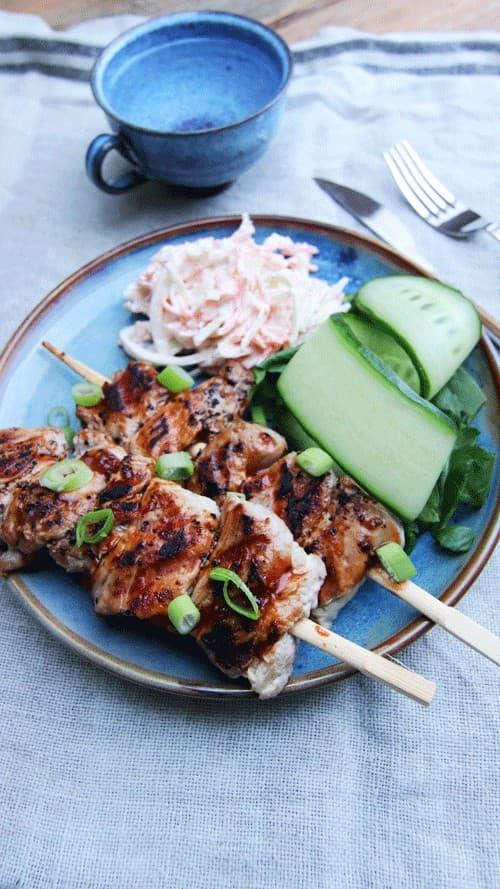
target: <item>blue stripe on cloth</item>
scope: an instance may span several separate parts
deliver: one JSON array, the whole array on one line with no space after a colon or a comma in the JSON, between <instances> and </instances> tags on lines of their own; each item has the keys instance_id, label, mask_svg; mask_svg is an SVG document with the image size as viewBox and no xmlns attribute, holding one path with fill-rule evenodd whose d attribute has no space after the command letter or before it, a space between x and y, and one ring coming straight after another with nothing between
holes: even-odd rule
<instances>
[{"instance_id":1,"label":"blue stripe on cloth","mask_svg":"<svg viewBox=\"0 0 500 889\"><path fill-rule=\"evenodd\" d=\"M57 62L49 57L57 56L80 57L93 62L101 50L98 46L73 41L22 36L0 38L0 72L24 72L33 71L56 77L75 80L88 80L91 64L75 67L63 61ZM442 57L447 54L455 55L460 52L500 54L500 41L481 40L441 41L411 41L391 42L376 38L358 38L292 52L295 63L300 64L358 52L373 53L398 57L413 56L428 58L433 55ZM360 61L353 62L359 67L372 73L390 73L394 71L416 74L420 76L441 74L452 75L482 75L497 76L500 72L500 64L464 62L455 65L443 59L444 64L420 66L416 59L413 64L401 65L378 64ZM9 54L28 54L22 61L8 61ZM48 55L47 61L41 61L38 56ZM29 58L29 53L36 53L37 59Z\"/></svg>"}]
</instances>

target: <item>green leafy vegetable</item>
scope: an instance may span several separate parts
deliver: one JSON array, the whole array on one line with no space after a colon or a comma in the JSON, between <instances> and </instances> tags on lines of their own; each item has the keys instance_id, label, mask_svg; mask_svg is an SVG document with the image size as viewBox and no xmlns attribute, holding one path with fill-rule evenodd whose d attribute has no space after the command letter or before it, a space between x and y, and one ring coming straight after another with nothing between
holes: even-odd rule
<instances>
[{"instance_id":1,"label":"green leafy vegetable","mask_svg":"<svg viewBox=\"0 0 500 889\"><path fill-rule=\"evenodd\" d=\"M410 553L419 534L426 530L430 530L437 542L444 548L453 552L466 552L473 543L474 533L471 528L449 523L461 505L479 509L486 501L491 485L495 461L494 455L478 445L479 430L470 424L486 400L481 388L464 368L460 367L446 385L433 399L434 403L460 427L458 437L447 465L416 522L406 526L406 549Z\"/></svg>"},{"instance_id":2,"label":"green leafy vegetable","mask_svg":"<svg viewBox=\"0 0 500 889\"><path fill-rule=\"evenodd\" d=\"M285 406L276 388L277 379L300 346L293 346L270 356L253 369L255 382L251 403L251 414L253 422L263 422L255 417L264 416L266 420L265 425L270 425L286 437L290 448L300 450L316 445L315 441L306 433Z\"/></svg>"},{"instance_id":3,"label":"green leafy vegetable","mask_svg":"<svg viewBox=\"0 0 500 889\"><path fill-rule=\"evenodd\" d=\"M474 533L472 529L466 526L454 525L449 525L444 528L439 528L434 531L433 535L440 545L444 548L452 552L459 553L467 552L471 546L474 540Z\"/></svg>"},{"instance_id":4,"label":"green leafy vegetable","mask_svg":"<svg viewBox=\"0 0 500 889\"><path fill-rule=\"evenodd\" d=\"M434 404L438 407L459 425L470 422L475 417L486 400L485 395L472 377L464 368L460 367L446 385L433 399Z\"/></svg>"},{"instance_id":5,"label":"green leafy vegetable","mask_svg":"<svg viewBox=\"0 0 500 889\"><path fill-rule=\"evenodd\" d=\"M254 369L254 379L257 386L261 384L264 380L266 378L267 374L266 370L261 367L257 366Z\"/></svg>"},{"instance_id":6,"label":"green leafy vegetable","mask_svg":"<svg viewBox=\"0 0 500 889\"><path fill-rule=\"evenodd\" d=\"M280 351L268 357L253 369L255 382L254 397L258 394L260 394L259 403L262 397L275 397L275 380L272 375L279 375L285 368L290 360L297 351L299 347L298 345ZM267 382L266 390L264 393L261 386Z\"/></svg>"},{"instance_id":7,"label":"green leafy vegetable","mask_svg":"<svg viewBox=\"0 0 500 889\"><path fill-rule=\"evenodd\" d=\"M452 453L443 487L440 525L445 526L452 516L459 505L463 504L478 508L482 506L487 498L491 482L495 459L493 454L476 445L472 445L455 449Z\"/></svg>"},{"instance_id":8,"label":"green leafy vegetable","mask_svg":"<svg viewBox=\"0 0 500 889\"><path fill-rule=\"evenodd\" d=\"M464 426L459 429L458 437L455 445L455 449L465 447L476 443L480 433L478 429L472 426Z\"/></svg>"},{"instance_id":9,"label":"green leafy vegetable","mask_svg":"<svg viewBox=\"0 0 500 889\"><path fill-rule=\"evenodd\" d=\"M439 484L436 484L428 500L426 505L420 514L419 519L422 523L430 524L439 522L440 518L440 512L441 494L439 488Z\"/></svg>"},{"instance_id":10,"label":"green leafy vegetable","mask_svg":"<svg viewBox=\"0 0 500 889\"><path fill-rule=\"evenodd\" d=\"M405 550L409 555L414 548L418 537L422 530L418 520L410 521L403 522L405 538Z\"/></svg>"},{"instance_id":11,"label":"green leafy vegetable","mask_svg":"<svg viewBox=\"0 0 500 889\"><path fill-rule=\"evenodd\" d=\"M255 369L273 373L281 373L300 347L301 346L297 345L280 351L270 356L259 364Z\"/></svg>"}]
</instances>

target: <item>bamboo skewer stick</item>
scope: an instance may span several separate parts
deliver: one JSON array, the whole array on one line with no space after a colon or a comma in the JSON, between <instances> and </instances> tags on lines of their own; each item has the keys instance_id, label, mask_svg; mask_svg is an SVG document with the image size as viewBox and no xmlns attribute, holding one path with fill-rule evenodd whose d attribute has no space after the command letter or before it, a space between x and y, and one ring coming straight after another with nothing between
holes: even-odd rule
<instances>
[{"instance_id":1,"label":"bamboo skewer stick","mask_svg":"<svg viewBox=\"0 0 500 889\"><path fill-rule=\"evenodd\" d=\"M369 576L379 584L404 600L418 610L427 617L481 654L487 657L500 666L500 640L489 631L461 613L446 605L426 591L412 582L398 583L392 580L382 567L375 567L368 572ZM96 373L79 362L76 362L64 353L44 341L43 345L57 357L87 379Z\"/></svg>"},{"instance_id":2,"label":"bamboo skewer stick","mask_svg":"<svg viewBox=\"0 0 500 889\"><path fill-rule=\"evenodd\" d=\"M42 341L42 346L63 363L89 382L100 386L110 381L107 377L94 370L56 347L47 341Z\"/></svg>"},{"instance_id":3,"label":"bamboo skewer stick","mask_svg":"<svg viewBox=\"0 0 500 889\"><path fill-rule=\"evenodd\" d=\"M400 583L392 580L382 568L376 567L367 572L371 578L415 608L435 623L440 626L484 656L488 658L496 664L500 666L500 639L492 633L462 613L444 603L411 581Z\"/></svg>"},{"instance_id":4,"label":"bamboo skewer stick","mask_svg":"<svg viewBox=\"0 0 500 889\"><path fill-rule=\"evenodd\" d=\"M436 684L429 680L370 650L366 649L338 634L328 630L309 619L301 619L291 628L291 633L300 639L329 654L340 659L370 678L375 679L389 686L416 701L423 704L430 704L436 691Z\"/></svg>"}]
</instances>

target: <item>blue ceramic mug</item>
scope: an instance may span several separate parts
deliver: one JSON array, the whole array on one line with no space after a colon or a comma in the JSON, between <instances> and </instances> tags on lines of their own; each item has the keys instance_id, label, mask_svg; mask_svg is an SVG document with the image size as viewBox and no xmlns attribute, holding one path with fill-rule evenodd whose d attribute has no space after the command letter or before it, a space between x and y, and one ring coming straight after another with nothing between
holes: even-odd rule
<instances>
[{"instance_id":1,"label":"blue ceramic mug","mask_svg":"<svg viewBox=\"0 0 500 889\"><path fill-rule=\"evenodd\" d=\"M86 165L89 178L103 191L113 194L124 192L149 179L193 190L212 190L230 183L262 156L274 133L282 110L292 66L290 52L280 37L257 21L225 12L185 12L150 20L124 33L104 49L94 67L91 80L94 97L106 114L113 133L96 136L87 149ZM131 163L132 169L112 182L103 176L104 158L114 149Z\"/></svg>"}]
</instances>

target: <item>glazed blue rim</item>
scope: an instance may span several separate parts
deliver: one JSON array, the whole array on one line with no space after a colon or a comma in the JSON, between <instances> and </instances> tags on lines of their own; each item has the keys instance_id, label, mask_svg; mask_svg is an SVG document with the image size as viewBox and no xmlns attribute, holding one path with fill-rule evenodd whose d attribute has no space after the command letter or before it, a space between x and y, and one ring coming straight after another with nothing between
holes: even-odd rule
<instances>
[{"instance_id":1,"label":"glazed blue rim","mask_svg":"<svg viewBox=\"0 0 500 889\"><path fill-rule=\"evenodd\" d=\"M9 574L7 581L27 608L49 632L85 659L123 678L143 686L186 697L216 700L256 699L253 690L236 684L216 684L174 676L136 665L113 655L77 634L50 613L21 578ZM134 238L110 250L84 265L63 281L34 307L11 336L0 353L0 375L7 373L26 336L50 307L66 297L75 286L119 257L149 245L158 244L177 236L204 232L215 226L230 226L235 230L241 221L241 216L220 216L176 224ZM296 217L253 214L252 219L258 225L277 227L306 227L313 233L336 239L347 246L362 247L405 272L432 278L428 271L389 246L367 235L328 224ZM472 555L438 598L447 605L455 606L476 580L494 551L500 537L500 499L497 495L497 505ZM281 694L301 692L342 680L356 673L353 668L342 662L290 679ZM422 614L372 650L383 656L392 657L415 642L436 625ZM500 375L494 350L484 333L479 344L489 365L497 397L500 401Z\"/></svg>"},{"instance_id":2,"label":"glazed blue rim","mask_svg":"<svg viewBox=\"0 0 500 889\"><path fill-rule=\"evenodd\" d=\"M152 18L123 32L111 41L101 52L92 69L90 80L91 88L96 101L103 111L115 120L140 132L154 136L187 137L205 135L227 131L240 126L256 118L274 106L286 92L291 78L293 67L292 55L286 42L273 30L259 21L249 17L227 12L212 10L180 12ZM133 35L140 36L169 23L208 20L208 17L231 23L249 24L277 45L283 52L286 63L283 84L272 99L255 112L229 124L214 128L180 131L154 129L137 125L132 121L118 115L106 100L102 86L102 78L107 65L119 49L125 46Z\"/></svg>"}]
</instances>

